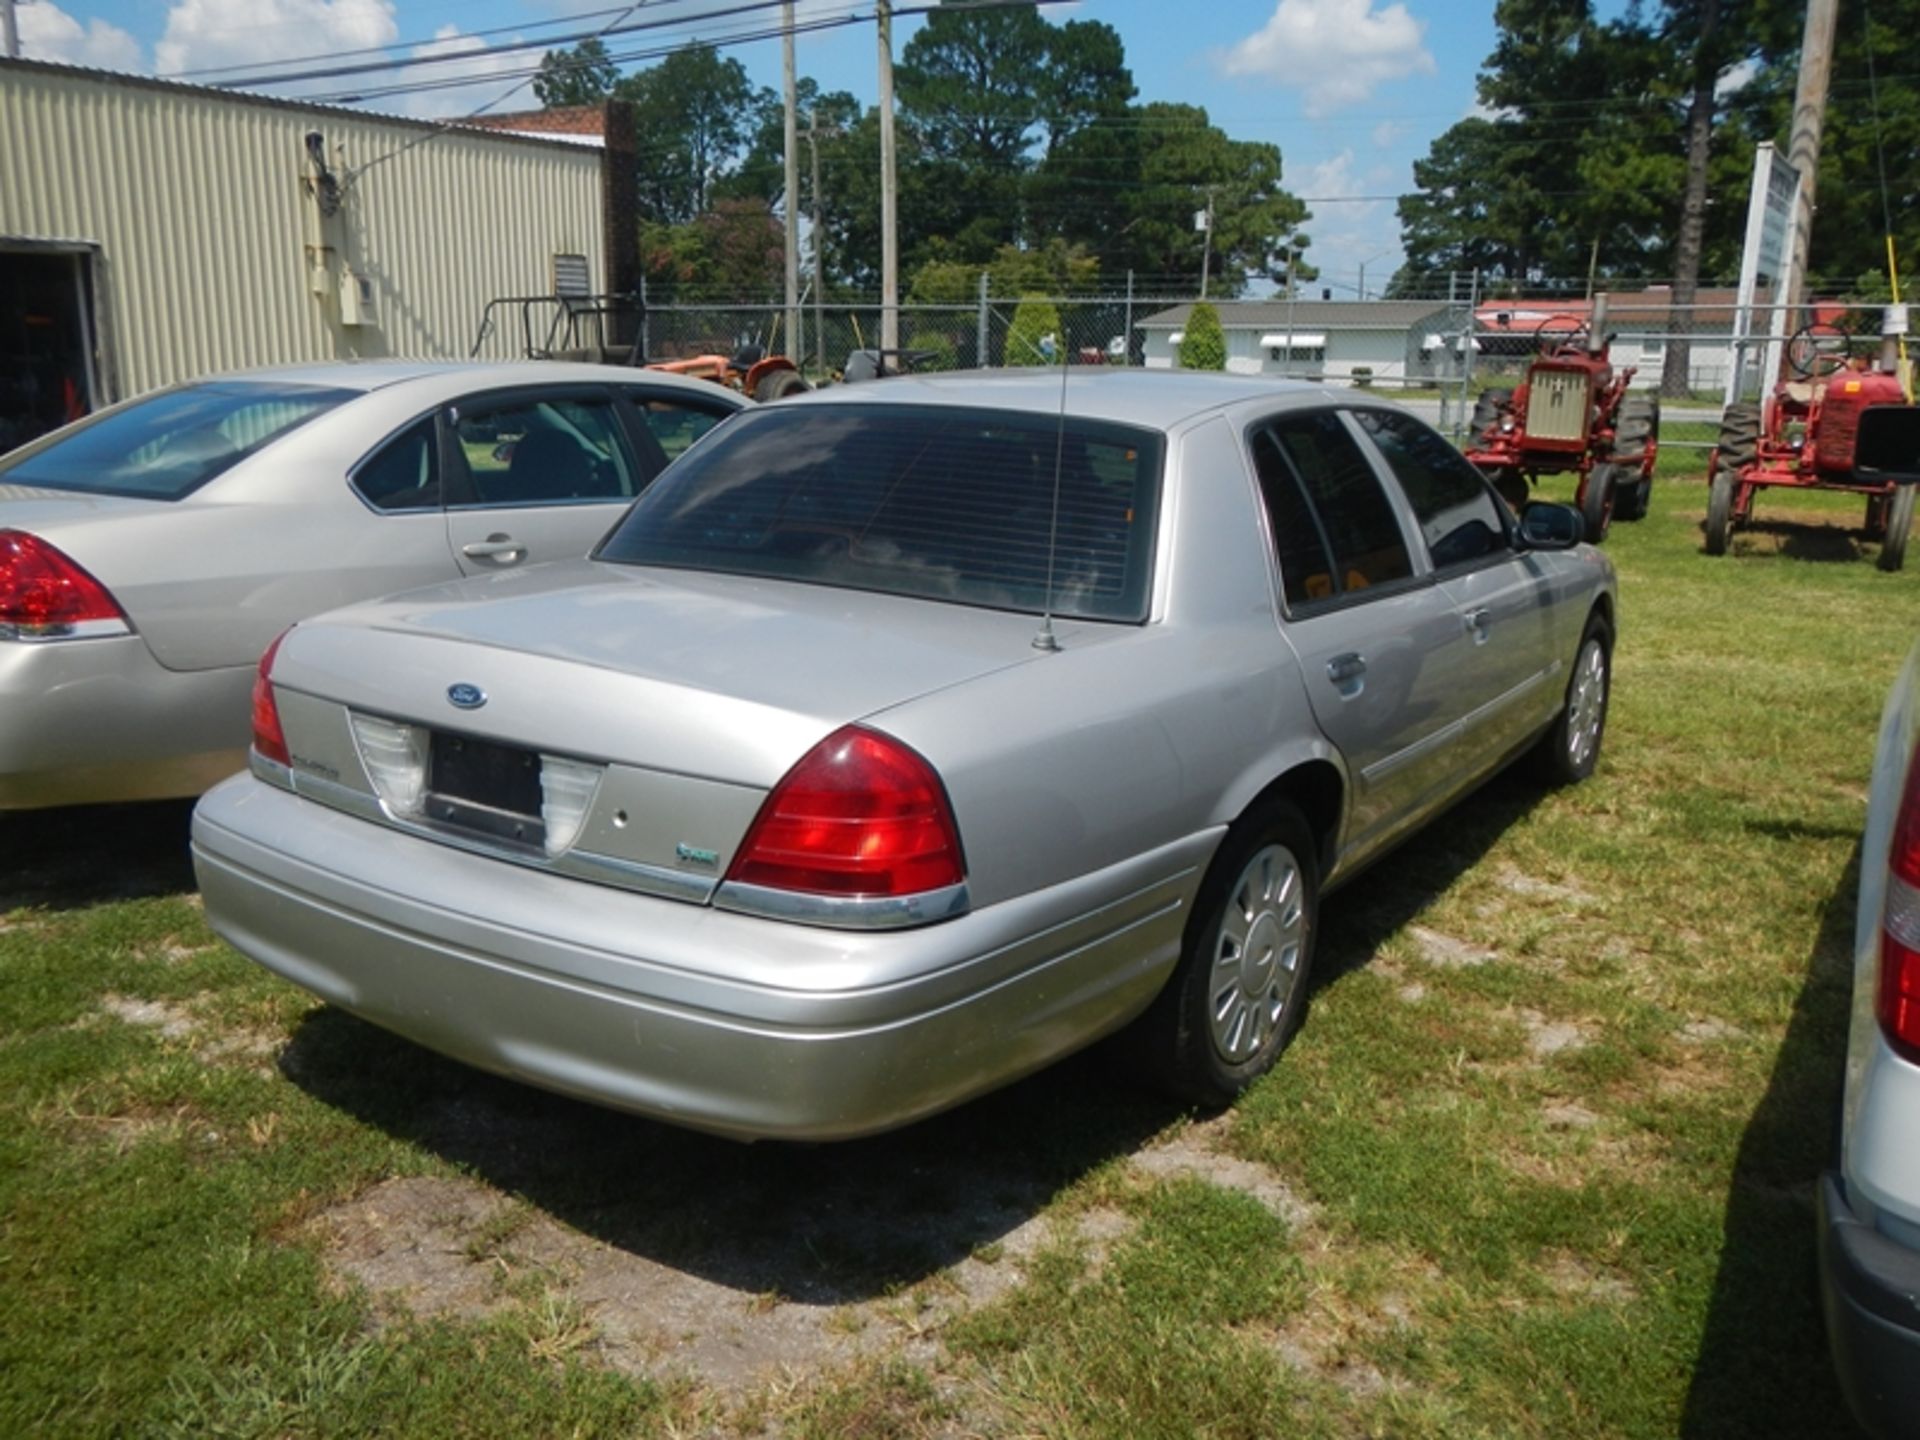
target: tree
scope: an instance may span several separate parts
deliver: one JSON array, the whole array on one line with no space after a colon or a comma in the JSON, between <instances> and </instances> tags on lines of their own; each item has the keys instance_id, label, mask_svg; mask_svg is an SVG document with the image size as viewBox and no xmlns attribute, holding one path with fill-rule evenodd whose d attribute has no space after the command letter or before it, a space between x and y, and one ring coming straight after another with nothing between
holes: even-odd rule
<instances>
[{"instance_id":1,"label":"tree","mask_svg":"<svg viewBox=\"0 0 1920 1440\"><path fill-rule=\"evenodd\" d=\"M1051 29L1032 6L1012 5L989 9L956 9L945 4L928 15L926 24L907 45L895 73L901 110L918 128L931 155L982 171L1006 175L1025 169L1032 130L1043 115L1037 82L1048 63Z\"/></svg>"},{"instance_id":2,"label":"tree","mask_svg":"<svg viewBox=\"0 0 1920 1440\"><path fill-rule=\"evenodd\" d=\"M620 75L600 38L594 35L565 51L549 51L543 55L533 87L543 107L548 109L599 103L611 94Z\"/></svg>"},{"instance_id":3,"label":"tree","mask_svg":"<svg viewBox=\"0 0 1920 1440\"><path fill-rule=\"evenodd\" d=\"M1225 371L1227 357L1226 340L1218 312L1211 304L1201 302L1193 307L1186 324L1183 338L1178 348L1180 368L1210 371Z\"/></svg>"},{"instance_id":4,"label":"tree","mask_svg":"<svg viewBox=\"0 0 1920 1440\"><path fill-rule=\"evenodd\" d=\"M927 261L914 271L909 287L909 300L920 305L965 305L976 301L981 274L987 274L990 293L997 296L1020 295L1064 295L1088 290L1099 280L1099 261L1081 248L1055 238L1032 250L1006 245L987 266L937 259Z\"/></svg>"},{"instance_id":5,"label":"tree","mask_svg":"<svg viewBox=\"0 0 1920 1440\"><path fill-rule=\"evenodd\" d=\"M1039 296L1022 296L1008 330L1001 363L1010 366L1029 366L1066 363L1068 349L1058 313L1051 302Z\"/></svg>"},{"instance_id":6,"label":"tree","mask_svg":"<svg viewBox=\"0 0 1920 1440\"><path fill-rule=\"evenodd\" d=\"M747 141L749 123L759 96L739 61L722 57L710 46L697 46L671 53L661 64L622 78L614 88L615 97L632 102L639 149L641 202L650 219L672 224L686 222L709 209L718 183L736 167Z\"/></svg>"},{"instance_id":7,"label":"tree","mask_svg":"<svg viewBox=\"0 0 1920 1440\"><path fill-rule=\"evenodd\" d=\"M1070 21L1052 30L1047 39L1047 63L1037 82L1041 125L1045 127L1048 153L1090 124L1123 121L1137 91L1125 59L1123 42L1114 27L1099 21Z\"/></svg>"}]
</instances>

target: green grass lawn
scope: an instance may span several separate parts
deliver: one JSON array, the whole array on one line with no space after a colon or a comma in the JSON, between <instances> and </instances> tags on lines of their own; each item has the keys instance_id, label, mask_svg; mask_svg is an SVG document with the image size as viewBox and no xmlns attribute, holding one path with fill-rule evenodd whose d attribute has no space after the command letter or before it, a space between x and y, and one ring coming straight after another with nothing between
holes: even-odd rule
<instances>
[{"instance_id":1,"label":"green grass lawn","mask_svg":"<svg viewBox=\"0 0 1920 1440\"><path fill-rule=\"evenodd\" d=\"M1920 620L1920 574L1881 574L1844 532L1858 506L1804 495L1761 507L1813 527L1764 526L1719 560L1699 552L1705 489L1663 466L1649 519L1612 532L1622 594L1615 697L1601 770L1586 786L1547 795L1502 777L1327 903L1313 1006L1289 1056L1229 1115L1199 1122L1133 1089L1096 1053L900 1135L835 1148L742 1147L599 1111L472 1073L314 1003L213 941L191 891L181 807L0 819L0 1435L1057 1437L1811 1437L1845 1434L1814 1293L1812 1185L1830 1150L1849 991L1848 950L1865 782L1879 705Z\"/></svg>"}]
</instances>

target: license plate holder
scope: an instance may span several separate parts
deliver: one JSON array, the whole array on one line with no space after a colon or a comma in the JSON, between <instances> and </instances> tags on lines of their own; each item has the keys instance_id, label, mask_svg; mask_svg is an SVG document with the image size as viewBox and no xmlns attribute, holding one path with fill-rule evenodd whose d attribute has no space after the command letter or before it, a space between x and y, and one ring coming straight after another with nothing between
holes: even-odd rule
<instances>
[{"instance_id":1,"label":"license plate holder","mask_svg":"<svg viewBox=\"0 0 1920 1440\"><path fill-rule=\"evenodd\" d=\"M435 731L429 750L427 811L431 820L498 839L535 847L543 845L541 758L537 751L454 733Z\"/></svg>"}]
</instances>

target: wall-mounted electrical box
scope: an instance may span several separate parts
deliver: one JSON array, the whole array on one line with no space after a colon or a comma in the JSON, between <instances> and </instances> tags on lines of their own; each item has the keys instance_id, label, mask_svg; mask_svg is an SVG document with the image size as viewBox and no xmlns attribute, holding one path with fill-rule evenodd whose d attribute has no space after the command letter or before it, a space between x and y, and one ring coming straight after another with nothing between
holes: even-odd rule
<instances>
[{"instance_id":1,"label":"wall-mounted electrical box","mask_svg":"<svg viewBox=\"0 0 1920 1440\"><path fill-rule=\"evenodd\" d=\"M340 302L341 324L346 327L378 327L374 288L371 278L357 272L343 271L340 283Z\"/></svg>"}]
</instances>

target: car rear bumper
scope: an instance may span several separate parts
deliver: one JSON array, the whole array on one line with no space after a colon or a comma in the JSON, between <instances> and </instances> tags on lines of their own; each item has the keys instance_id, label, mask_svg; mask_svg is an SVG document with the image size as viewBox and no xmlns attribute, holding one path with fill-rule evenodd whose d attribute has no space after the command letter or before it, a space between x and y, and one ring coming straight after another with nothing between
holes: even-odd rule
<instances>
[{"instance_id":1,"label":"car rear bumper","mask_svg":"<svg viewBox=\"0 0 1920 1440\"><path fill-rule=\"evenodd\" d=\"M1834 1361L1844 1395L1858 1422L1877 1440L1909 1440L1920 1423L1920 1254L1887 1238L1853 1212L1838 1173L1824 1175L1819 1190L1819 1264L1823 1307Z\"/></svg>"},{"instance_id":2,"label":"car rear bumper","mask_svg":"<svg viewBox=\"0 0 1920 1440\"><path fill-rule=\"evenodd\" d=\"M1212 831L1108 871L920 929L870 934L812 928L627 892L475 856L341 814L241 775L209 792L194 815L194 859L211 925L246 955L332 1003L461 1061L584 1099L739 1138L838 1139L894 1128L1016 1078L1122 1024L1146 1005L1175 963L1187 907L1218 835Z\"/></svg>"},{"instance_id":3,"label":"car rear bumper","mask_svg":"<svg viewBox=\"0 0 1920 1440\"><path fill-rule=\"evenodd\" d=\"M246 765L252 667L183 672L164 669L137 635L37 643L0 640L0 811L192 796Z\"/></svg>"}]
</instances>

